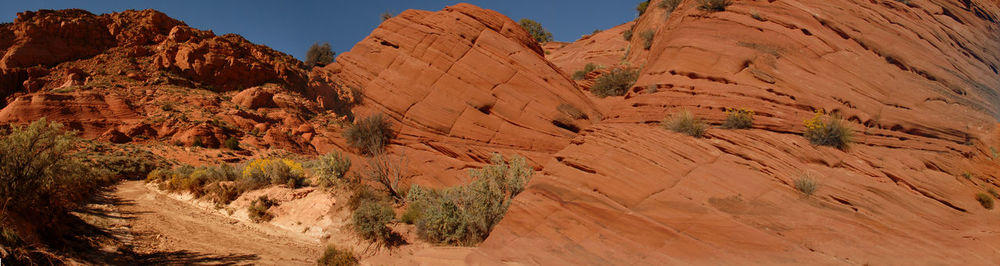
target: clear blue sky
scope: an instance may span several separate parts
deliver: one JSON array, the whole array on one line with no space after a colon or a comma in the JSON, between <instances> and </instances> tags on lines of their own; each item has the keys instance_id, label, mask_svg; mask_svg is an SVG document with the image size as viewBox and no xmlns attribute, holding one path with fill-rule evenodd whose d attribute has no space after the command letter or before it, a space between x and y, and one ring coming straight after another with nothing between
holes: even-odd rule
<instances>
[{"instance_id":1,"label":"clear blue sky","mask_svg":"<svg viewBox=\"0 0 1000 266\"><path fill-rule=\"evenodd\" d=\"M157 9L198 29L213 30L217 35L236 33L255 43L266 45L301 59L310 45L315 42L329 42L337 54L347 51L372 31L380 22L379 15L386 11L396 14L407 9L440 10L446 6L461 2L467 2L485 8L496 10L513 19L530 18L539 22L552 33L557 41L572 41L597 29L607 29L636 18L635 5L642 0L470 0L466 1L418 0L265 1L253 0L236 1L226 0L168 0L162 1L140 0L0 0L0 22L12 22L18 12L29 10L79 8L98 14L134 9Z\"/></svg>"}]
</instances>

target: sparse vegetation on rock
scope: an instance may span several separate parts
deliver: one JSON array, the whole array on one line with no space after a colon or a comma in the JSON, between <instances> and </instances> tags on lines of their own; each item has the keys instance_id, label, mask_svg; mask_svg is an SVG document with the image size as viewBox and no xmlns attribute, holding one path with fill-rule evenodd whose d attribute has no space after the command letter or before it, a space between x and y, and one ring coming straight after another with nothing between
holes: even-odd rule
<instances>
[{"instance_id":1,"label":"sparse vegetation on rock","mask_svg":"<svg viewBox=\"0 0 1000 266\"><path fill-rule=\"evenodd\" d=\"M321 67L331 63L335 60L335 52L333 52L331 47L329 43L323 43L322 45L318 43L314 43L307 51L305 65L310 68L317 66Z\"/></svg>"},{"instance_id":2,"label":"sparse vegetation on rock","mask_svg":"<svg viewBox=\"0 0 1000 266\"><path fill-rule=\"evenodd\" d=\"M795 188L806 196L811 196L816 190L818 185L816 179L808 175L804 175L794 180L794 184Z\"/></svg>"},{"instance_id":3,"label":"sparse vegetation on rock","mask_svg":"<svg viewBox=\"0 0 1000 266\"><path fill-rule=\"evenodd\" d=\"M637 80L640 72L636 69L618 69L615 69L597 78L594 85L590 89L593 94L599 97L616 96L621 96L625 94Z\"/></svg>"},{"instance_id":4,"label":"sparse vegetation on rock","mask_svg":"<svg viewBox=\"0 0 1000 266\"><path fill-rule=\"evenodd\" d=\"M697 7L701 10L712 12L725 11L726 7L732 4L732 0L698 0L699 6Z\"/></svg>"},{"instance_id":5,"label":"sparse vegetation on rock","mask_svg":"<svg viewBox=\"0 0 1000 266\"><path fill-rule=\"evenodd\" d=\"M593 71L601 68L601 66L592 63L588 63L584 68L580 70L573 73L572 78L575 80L583 80L586 76L589 73Z\"/></svg>"},{"instance_id":6,"label":"sparse vegetation on rock","mask_svg":"<svg viewBox=\"0 0 1000 266\"><path fill-rule=\"evenodd\" d=\"M663 0L659 2L659 7L662 8L666 9L666 10L668 14L675 10L681 1L682 0Z\"/></svg>"},{"instance_id":7,"label":"sparse vegetation on rock","mask_svg":"<svg viewBox=\"0 0 1000 266\"><path fill-rule=\"evenodd\" d=\"M650 1L648 0L640 2L636 7L636 11L637 10L639 16L643 15L648 7Z\"/></svg>"},{"instance_id":8,"label":"sparse vegetation on rock","mask_svg":"<svg viewBox=\"0 0 1000 266\"><path fill-rule=\"evenodd\" d=\"M404 176L405 167L407 167L407 163L404 156L400 156L397 160L393 160L389 155L383 154L377 154L368 160L368 168L365 174L367 179L377 183L382 190L392 199L396 201L403 201L404 199L399 190L399 185L401 180Z\"/></svg>"},{"instance_id":9,"label":"sparse vegetation on rock","mask_svg":"<svg viewBox=\"0 0 1000 266\"><path fill-rule=\"evenodd\" d=\"M651 47L654 39L655 34L655 30L646 30L641 33L640 36L642 38L643 42L643 48L648 51Z\"/></svg>"},{"instance_id":10,"label":"sparse vegetation on rock","mask_svg":"<svg viewBox=\"0 0 1000 266\"><path fill-rule=\"evenodd\" d=\"M522 18L519 23L536 41L540 43L544 43L549 42L553 40L552 34L548 31L539 23L533 20L525 18Z\"/></svg>"},{"instance_id":11,"label":"sparse vegetation on rock","mask_svg":"<svg viewBox=\"0 0 1000 266\"><path fill-rule=\"evenodd\" d=\"M633 37L633 33L632 29L625 29L627 30L623 31L623 38L627 41L631 41L632 37Z\"/></svg>"},{"instance_id":12,"label":"sparse vegetation on rock","mask_svg":"<svg viewBox=\"0 0 1000 266\"><path fill-rule=\"evenodd\" d=\"M723 123L722 128L731 129L747 129L753 127L753 116L756 114L753 110L741 108L737 109L733 108L729 108L725 111L726 119Z\"/></svg>"},{"instance_id":13,"label":"sparse vegetation on rock","mask_svg":"<svg viewBox=\"0 0 1000 266\"><path fill-rule=\"evenodd\" d=\"M704 135L709 125L702 119L695 117L690 111L684 110L667 117L661 124L664 128L698 138Z\"/></svg>"},{"instance_id":14,"label":"sparse vegetation on rock","mask_svg":"<svg viewBox=\"0 0 1000 266\"><path fill-rule=\"evenodd\" d=\"M994 198L989 195L985 193L979 193L977 194L976 195L976 200L986 209L993 209L994 205Z\"/></svg>"},{"instance_id":15,"label":"sparse vegetation on rock","mask_svg":"<svg viewBox=\"0 0 1000 266\"><path fill-rule=\"evenodd\" d=\"M840 149L846 149L851 142L853 133L843 121L836 117L824 115L822 112L816 112L812 118L804 121L805 129L804 135L813 145L821 145L834 147Z\"/></svg>"},{"instance_id":16,"label":"sparse vegetation on rock","mask_svg":"<svg viewBox=\"0 0 1000 266\"><path fill-rule=\"evenodd\" d=\"M346 139L349 146L358 150L361 154L370 155L381 153L385 146L388 145L390 140L393 136L393 131L390 123L384 118L382 114L376 114L360 120L344 131L343 135Z\"/></svg>"}]
</instances>

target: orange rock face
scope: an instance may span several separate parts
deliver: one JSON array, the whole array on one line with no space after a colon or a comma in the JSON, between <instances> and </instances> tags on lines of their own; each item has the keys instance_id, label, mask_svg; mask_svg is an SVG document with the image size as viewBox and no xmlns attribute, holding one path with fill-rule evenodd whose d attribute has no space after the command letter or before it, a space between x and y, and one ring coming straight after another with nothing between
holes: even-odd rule
<instances>
[{"instance_id":1,"label":"orange rock face","mask_svg":"<svg viewBox=\"0 0 1000 266\"><path fill-rule=\"evenodd\" d=\"M669 17L652 5L635 28L656 30L650 51L628 57L632 65L642 66L641 77L626 96L598 102L607 109L604 122L583 130L573 143L555 154L512 206L506 217L468 261L496 261L547 264L740 264L992 264L997 262L998 214L979 205L974 194L997 188L999 166L991 151L1000 144L996 131L1000 78L995 70L1000 63L1000 32L994 19L1000 10L996 3L926 2L737 1L721 13L698 10L694 1L684 1ZM668 114L685 109L717 126L724 122L724 108L748 108L756 111L753 130L709 129L706 138L694 138L655 126ZM816 109L844 117L854 134L854 143L846 151L812 144L802 136L804 120L810 118ZM796 179L815 179L819 188L808 198L796 189Z\"/></svg>"},{"instance_id":2,"label":"orange rock face","mask_svg":"<svg viewBox=\"0 0 1000 266\"><path fill-rule=\"evenodd\" d=\"M568 77L545 59L541 48L517 23L499 13L460 3L438 12L410 10L386 21L352 49L336 58L338 63L324 67L324 72L346 85L363 88L365 99L359 114L366 115L381 111L399 123L402 146L419 150L431 149L430 153L466 161L486 161L490 151L504 151L508 153L522 153L541 158L564 147L579 129L593 123L588 119L601 117L586 96L579 91ZM556 108L563 104L573 106L586 115L584 119L571 118Z\"/></svg>"}]
</instances>

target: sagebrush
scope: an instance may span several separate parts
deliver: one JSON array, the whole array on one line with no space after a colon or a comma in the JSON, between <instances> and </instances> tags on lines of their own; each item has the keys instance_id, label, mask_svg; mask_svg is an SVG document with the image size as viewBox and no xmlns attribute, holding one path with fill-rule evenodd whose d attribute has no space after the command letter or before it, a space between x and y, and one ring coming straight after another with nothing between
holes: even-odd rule
<instances>
[{"instance_id":1,"label":"sagebrush","mask_svg":"<svg viewBox=\"0 0 1000 266\"><path fill-rule=\"evenodd\" d=\"M494 154L491 159L491 163L479 170L471 170L470 175L475 179L471 184L439 190L424 189L418 186L412 186L407 196L409 204L406 216L408 220L415 220L418 235L424 239L435 243L457 245L473 245L485 239L493 228L504 216L514 197L521 193L533 172L523 157L515 156L507 163L500 154Z\"/></svg>"},{"instance_id":2,"label":"sagebrush","mask_svg":"<svg viewBox=\"0 0 1000 266\"><path fill-rule=\"evenodd\" d=\"M853 134L850 128L845 124L843 120L837 117L824 115L822 112L816 112L814 116L810 119L805 120L803 123L806 128L803 136L808 139L813 145L821 145L834 147L840 149L846 149L852 141Z\"/></svg>"},{"instance_id":3,"label":"sagebrush","mask_svg":"<svg viewBox=\"0 0 1000 266\"><path fill-rule=\"evenodd\" d=\"M636 69L625 69L617 68L601 76L595 80L595 84L590 89L592 94L602 98L610 96L620 96L625 95L630 88L635 83L639 76L639 71Z\"/></svg>"}]
</instances>

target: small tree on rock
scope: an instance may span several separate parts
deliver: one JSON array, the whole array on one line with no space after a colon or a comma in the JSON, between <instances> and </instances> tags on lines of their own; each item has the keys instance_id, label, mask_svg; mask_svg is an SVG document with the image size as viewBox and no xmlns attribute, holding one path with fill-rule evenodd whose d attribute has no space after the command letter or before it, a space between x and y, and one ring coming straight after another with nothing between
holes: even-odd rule
<instances>
[{"instance_id":1,"label":"small tree on rock","mask_svg":"<svg viewBox=\"0 0 1000 266\"><path fill-rule=\"evenodd\" d=\"M309 68L316 66L324 66L334 61L335 52L333 52L329 43L325 43L321 45L318 43L314 43L307 52L305 64Z\"/></svg>"},{"instance_id":2,"label":"small tree on rock","mask_svg":"<svg viewBox=\"0 0 1000 266\"><path fill-rule=\"evenodd\" d=\"M531 19L524 18L519 21L519 23L534 39L540 43L548 42L553 40L552 33L548 32L541 24Z\"/></svg>"}]
</instances>

